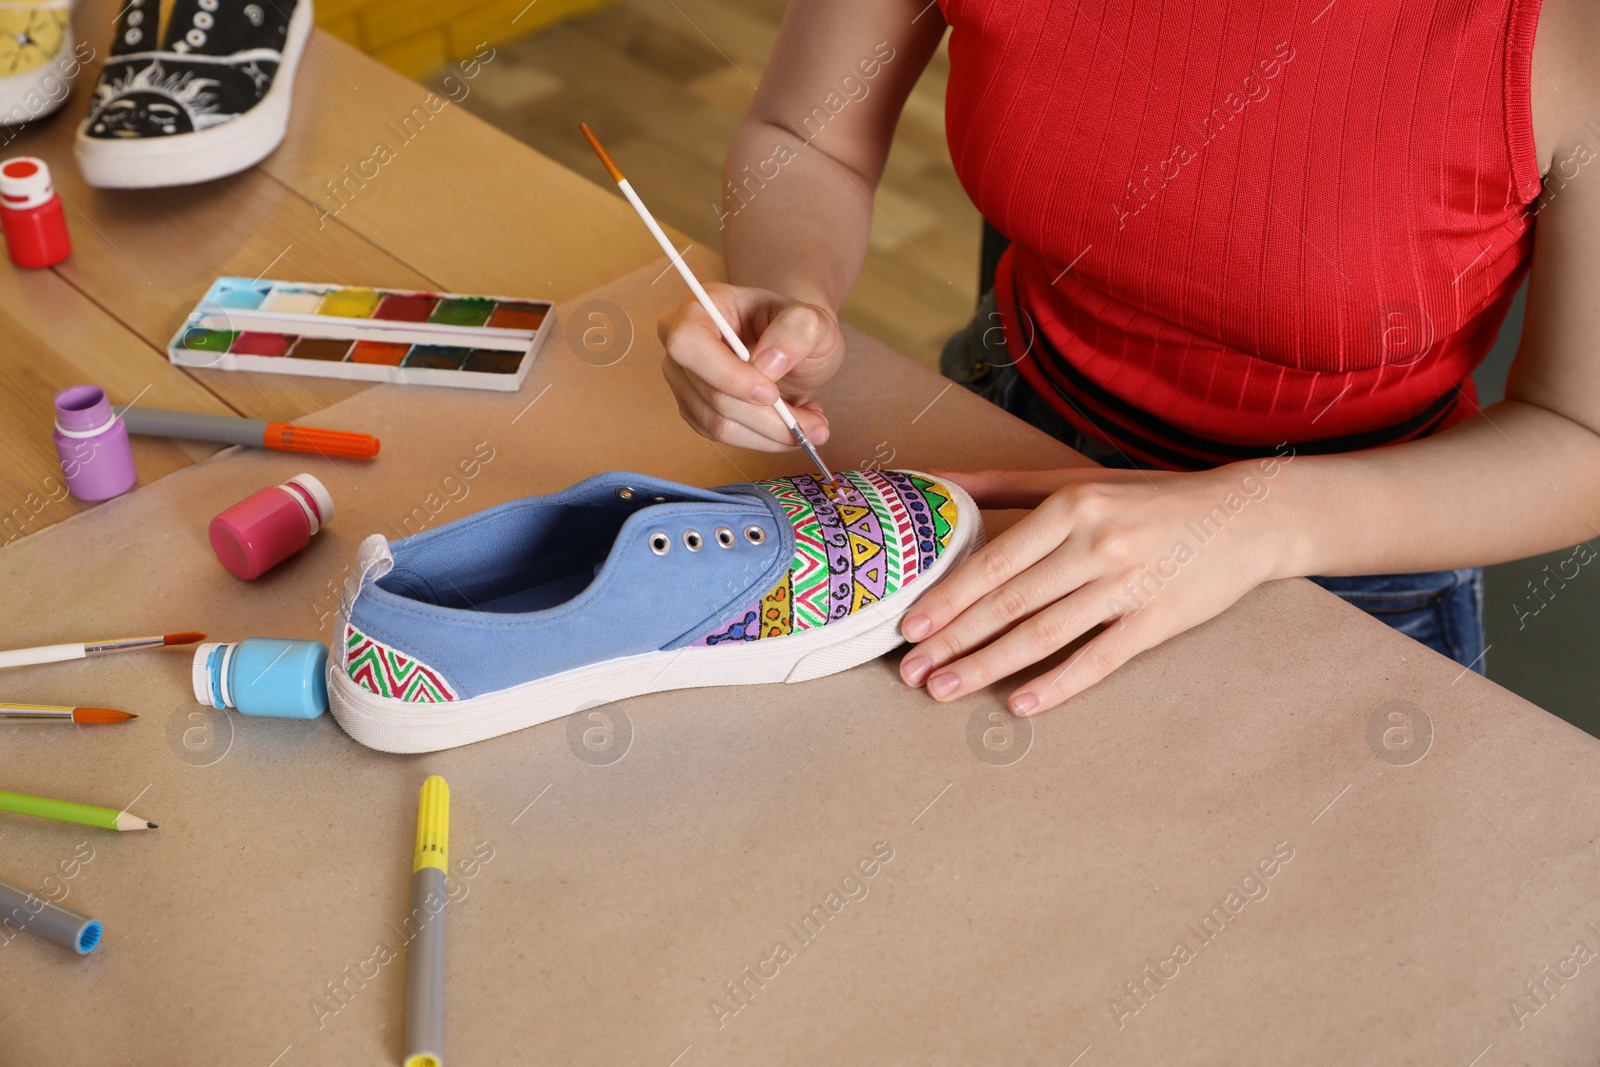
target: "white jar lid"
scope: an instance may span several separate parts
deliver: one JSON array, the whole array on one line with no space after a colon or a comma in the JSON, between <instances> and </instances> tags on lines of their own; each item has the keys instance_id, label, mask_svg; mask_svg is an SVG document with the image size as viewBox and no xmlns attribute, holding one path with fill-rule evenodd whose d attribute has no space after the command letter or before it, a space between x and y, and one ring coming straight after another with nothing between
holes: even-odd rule
<instances>
[{"instance_id":1,"label":"white jar lid","mask_svg":"<svg viewBox=\"0 0 1600 1067\"><path fill-rule=\"evenodd\" d=\"M39 206L49 201L53 195L48 166L44 161L35 157L17 157L0 164L0 202L10 209L26 209Z\"/></svg>"},{"instance_id":2,"label":"white jar lid","mask_svg":"<svg viewBox=\"0 0 1600 1067\"><path fill-rule=\"evenodd\" d=\"M228 676L232 656L238 643L206 642L196 648L191 667L191 681L196 701L204 705L232 707L232 695L229 691ZM219 669L214 676L211 670L212 652L219 648L224 650Z\"/></svg>"},{"instance_id":3,"label":"white jar lid","mask_svg":"<svg viewBox=\"0 0 1600 1067\"><path fill-rule=\"evenodd\" d=\"M290 479L283 486L305 510L310 524L310 531L313 535L334 519L334 500L321 481L309 473L303 473ZM304 496L296 493L290 486L298 488Z\"/></svg>"}]
</instances>

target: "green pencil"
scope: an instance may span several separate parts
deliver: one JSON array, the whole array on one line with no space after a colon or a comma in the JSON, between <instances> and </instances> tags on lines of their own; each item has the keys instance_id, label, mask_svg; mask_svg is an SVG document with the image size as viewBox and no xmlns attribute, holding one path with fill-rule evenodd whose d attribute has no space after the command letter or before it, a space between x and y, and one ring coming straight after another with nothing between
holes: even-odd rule
<instances>
[{"instance_id":1,"label":"green pencil","mask_svg":"<svg viewBox=\"0 0 1600 1067\"><path fill-rule=\"evenodd\" d=\"M2 791L0 791L0 811L33 816L117 831L156 829L156 824L139 817L114 809Z\"/></svg>"}]
</instances>

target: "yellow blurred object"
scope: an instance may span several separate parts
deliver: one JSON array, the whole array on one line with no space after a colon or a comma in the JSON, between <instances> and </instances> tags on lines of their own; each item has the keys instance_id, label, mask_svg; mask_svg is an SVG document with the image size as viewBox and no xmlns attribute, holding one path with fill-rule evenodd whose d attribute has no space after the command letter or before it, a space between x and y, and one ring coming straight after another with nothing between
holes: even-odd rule
<instances>
[{"instance_id":1,"label":"yellow blurred object","mask_svg":"<svg viewBox=\"0 0 1600 1067\"><path fill-rule=\"evenodd\" d=\"M452 62L477 56L479 48L527 36L563 21L611 6L618 0L460 0L454 3L440 3L435 0L316 0L316 24L401 73L416 79L428 78Z\"/></svg>"},{"instance_id":2,"label":"yellow blurred object","mask_svg":"<svg viewBox=\"0 0 1600 1067\"><path fill-rule=\"evenodd\" d=\"M36 70L52 60L61 49L70 18L70 11L66 0L43 0L32 2L0 2L0 77L16 75Z\"/></svg>"}]
</instances>

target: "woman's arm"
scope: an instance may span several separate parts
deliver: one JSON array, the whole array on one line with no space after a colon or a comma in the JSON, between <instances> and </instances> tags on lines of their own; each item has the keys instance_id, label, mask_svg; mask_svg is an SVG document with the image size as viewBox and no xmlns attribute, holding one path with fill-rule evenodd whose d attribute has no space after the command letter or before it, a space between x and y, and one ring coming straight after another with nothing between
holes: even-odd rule
<instances>
[{"instance_id":1,"label":"woman's arm","mask_svg":"<svg viewBox=\"0 0 1600 1067\"><path fill-rule=\"evenodd\" d=\"M1218 614L1260 582L1280 577L1424 571L1479 565L1523 557L1600 536L1600 264L1600 105L1600 75L1589 58L1600 24L1583 6L1550 0L1535 45L1536 148L1548 167L1545 205L1537 217L1525 329L1503 402L1429 439L1359 453L1237 463L1194 474L1083 469L950 475L986 506L1036 508L921 599L901 625L914 646L900 665L903 679L947 701L1035 664L1104 622L1116 620L1059 666L1014 690L1009 704L1017 715L1043 711L1090 687L1136 654ZM1194 522L1218 515L1200 537Z\"/></svg>"},{"instance_id":2,"label":"woman's arm","mask_svg":"<svg viewBox=\"0 0 1600 1067\"><path fill-rule=\"evenodd\" d=\"M926 0L808 0L789 4L755 98L735 132L724 171L724 248L730 283L779 291L837 310L847 296L864 261L873 209L871 197L881 176L902 106L944 33L945 24L937 7L925 8Z\"/></svg>"},{"instance_id":3,"label":"woman's arm","mask_svg":"<svg viewBox=\"0 0 1600 1067\"><path fill-rule=\"evenodd\" d=\"M826 417L809 396L836 372L844 351L836 313L855 280L865 257L875 191L901 109L946 28L939 10L925 0L801 0L788 6L757 94L735 132L727 158L721 222L730 285L707 289L750 347L753 363L744 365L722 341L708 315L689 299L658 328L668 355L663 369L687 421L711 439L764 451L792 448L795 442L770 406L780 394L790 402L803 429L819 444L827 439Z\"/></svg>"}]
</instances>

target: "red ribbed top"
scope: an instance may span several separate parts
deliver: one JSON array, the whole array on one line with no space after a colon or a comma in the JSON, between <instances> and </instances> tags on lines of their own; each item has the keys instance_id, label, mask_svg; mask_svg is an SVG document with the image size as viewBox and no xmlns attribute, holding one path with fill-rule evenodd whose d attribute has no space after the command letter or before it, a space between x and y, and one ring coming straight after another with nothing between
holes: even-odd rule
<instances>
[{"instance_id":1,"label":"red ribbed top","mask_svg":"<svg viewBox=\"0 0 1600 1067\"><path fill-rule=\"evenodd\" d=\"M1529 261L1539 174L1532 139L1529 70L1540 0L1310 0L1305 4L1107 0L939 0L952 29L946 123L955 170L980 211L1013 241L997 272L996 299L1020 373L1074 425L1157 467L1193 469L1264 452L1286 440L1305 452L1342 451L1427 435L1477 411L1470 373L1488 352Z\"/></svg>"}]
</instances>

